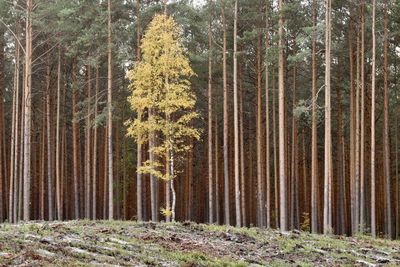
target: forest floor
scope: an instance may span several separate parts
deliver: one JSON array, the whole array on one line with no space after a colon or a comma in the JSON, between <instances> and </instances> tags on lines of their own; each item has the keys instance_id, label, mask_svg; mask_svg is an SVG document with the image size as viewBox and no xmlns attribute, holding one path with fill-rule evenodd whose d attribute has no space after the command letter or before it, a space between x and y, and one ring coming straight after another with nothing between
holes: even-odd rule
<instances>
[{"instance_id":1,"label":"forest floor","mask_svg":"<svg viewBox=\"0 0 400 267\"><path fill-rule=\"evenodd\" d=\"M188 266L326 266L357 265L361 266L400 265L400 242L361 236L352 238L335 236L327 236L298 232L280 233L274 230L263 230L256 228L240 228L190 223L146 223L111 221L71 221L46 223L40 222L15 225L7 224L0 225L0 266Z\"/></svg>"}]
</instances>

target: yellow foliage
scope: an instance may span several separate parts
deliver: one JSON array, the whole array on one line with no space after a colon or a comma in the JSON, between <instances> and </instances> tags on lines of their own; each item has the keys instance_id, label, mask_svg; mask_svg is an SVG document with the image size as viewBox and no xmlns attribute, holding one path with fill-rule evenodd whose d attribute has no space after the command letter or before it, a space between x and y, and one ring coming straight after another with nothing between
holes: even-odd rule
<instances>
[{"instance_id":1,"label":"yellow foliage","mask_svg":"<svg viewBox=\"0 0 400 267\"><path fill-rule=\"evenodd\" d=\"M132 110L137 113L137 118L126 122L128 126L128 135L134 137L138 143L143 143L148 141L151 135L157 136L157 146L152 149L153 153L157 154L157 162L145 162L139 172L151 174L161 179L168 180L174 178L174 173L165 172L164 164L171 161L172 155L176 156L193 148L186 142L191 138L200 139L200 131L193 127L193 121L200 116L195 110L196 97L191 87L190 77L195 75L191 67L182 44L181 30L173 19L165 15L156 15L150 24L142 40L141 48L142 52L142 61L137 63L127 75L131 82L130 86L131 94L128 99Z\"/></svg>"},{"instance_id":2,"label":"yellow foliage","mask_svg":"<svg viewBox=\"0 0 400 267\"><path fill-rule=\"evenodd\" d=\"M169 208L160 208L161 214L165 216L166 217L171 217L172 215L172 210Z\"/></svg>"}]
</instances>

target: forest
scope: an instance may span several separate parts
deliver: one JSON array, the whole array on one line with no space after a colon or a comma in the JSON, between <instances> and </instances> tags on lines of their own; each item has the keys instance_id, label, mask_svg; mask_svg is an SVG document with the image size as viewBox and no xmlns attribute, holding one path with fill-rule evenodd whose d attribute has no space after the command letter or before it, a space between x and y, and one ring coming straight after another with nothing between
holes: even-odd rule
<instances>
[{"instance_id":1,"label":"forest","mask_svg":"<svg viewBox=\"0 0 400 267\"><path fill-rule=\"evenodd\" d=\"M0 222L11 223L34 221L107 220L185 222L277 229L282 232L299 230L316 234L356 236L360 234L395 239L400 237L399 131L400 93L400 0L126 0L0 0L0 160Z\"/></svg>"}]
</instances>

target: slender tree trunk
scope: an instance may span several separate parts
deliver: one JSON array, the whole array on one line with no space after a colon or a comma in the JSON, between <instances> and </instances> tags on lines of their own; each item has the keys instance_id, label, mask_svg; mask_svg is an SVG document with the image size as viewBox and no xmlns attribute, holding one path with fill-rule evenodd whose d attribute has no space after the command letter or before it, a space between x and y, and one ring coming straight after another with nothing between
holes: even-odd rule
<instances>
[{"instance_id":1,"label":"slender tree trunk","mask_svg":"<svg viewBox=\"0 0 400 267\"><path fill-rule=\"evenodd\" d=\"M113 187L113 155L112 132L112 45L111 12L111 0L108 0L108 73L107 96L107 105L108 109L107 118L107 126L108 132L107 136L108 154L108 189L109 187L108 194L108 219L113 221L114 217L113 198L114 198L113 193L114 188Z\"/></svg>"},{"instance_id":2,"label":"slender tree trunk","mask_svg":"<svg viewBox=\"0 0 400 267\"><path fill-rule=\"evenodd\" d=\"M351 19L350 17L348 36L349 44L348 43L349 52L349 66L350 72L349 70L350 82L350 120L350 147L349 152L350 166L349 170L350 180L350 219L351 231L347 232L352 232L354 227L355 213L355 153L355 130L356 126L355 115L355 109L356 104L355 98L354 77L353 79L354 73L354 64L353 59L354 61L352 38L352 33L353 35Z\"/></svg>"},{"instance_id":3,"label":"slender tree trunk","mask_svg":"<svg viewBox=\"0 0 400 267\"><path fill-rule=\"evenodd\" d=\"M342 114L341 83L339 82L337 86L337 104L338 108L337 117L337 127L338 125L337 134L337 139L338 137L337 144L338 144L337 149L337 176L338 180L337 185L338 189L337 200L336 207L337 205L337 211L336 215L337 221L337 225L338 229L337 230L339 234L343 234L345 231L346 220L345 207L345 173L344 168L345 170L344 161L345 163L344 156L344 132L343 119ZM342 74L340 69L339 72L339 81L343 80L342 79Z\"/></svg>"},{"instance_id":4,"label":"slender tree trunk","mask_svg":"<svg viewBox=\"0 0 400 267\"><path fill-rule=\"evenodd\" d=\"M313 28L314 26L312 41L312 143L311 148L312 152L311 159L311 199L311 233L318 233L318 204L319 200L318 198L319 194L318 177L318 152L317 117L317 92L317 77L316 54L316 30L317 4L317 0L313 0Z\"/></svg>"},{"instance_id":5,"label":"slender tree trunk","mask_svg":"<svg viewBox=\"0 0 400 267\"><path fill-rule=\"evenodd\" d=\"M388 2L389 1L385 0L384 13L384 100L383 104L384 126L384 156L385 192L385 223L386 233L389 238L393 238L392 227L392 222L391 199L391 181L390 158L389 129L389 117L388 108L389 104L388 87Z\"/></svg>"},{"instance_id":6,"label":"slender tree trunk","mask_svg":"<svg viewBox=\"0 0 400 267\"><path fill-rule=\"evenodd\" d=\"M115 156L114 163L115 166L114 171L114 178L115 194L114 199L115 197L115 212L114 212L116 219L120 220L121 208L120 189L120 158L119 129L120 125L119 120L118 118L115 122L115 151L114 158ZM120 114L120 107L119 94L117 95L116 108L116 114Z\"/></svg>"},{"instance_id":7,"label":"slender tree trunk","mask_svg":"<svg viewBox=\"0 0 400 267\"><path fill-rule=\"evenodd\" d=\"M6 99L6 71L5 67L6 63L5 52L6 44L4 32L3 30L0 30L0 98L4 100L0 102L0 117L1 149L1 175L0 179L1 183L0 188L1 186L0 192L1 196L0 199L2 203L1 206L0 217L2 217L0 221L3 222L7 218L10 222L10 215L8 211L8 207L10 200L7 195L9 188L9 177L10 173L7 167L8 159L7 151L8 153L8 143L6 143L6 139L8 136L7 126L4 122L5 115L9 112L5 112L4 106L7 104L3 101Z\"/></svg>"},{"instance_id":8,"label":"slender tree trunk","mask_svg":"<svg viewBox=\"0 0 400 267\"><path fill-rule=\"evenodd\" d=\"M108 141L107 137L108 133L107 126L104 130L104 141L104 159L103 157L104 162L103 167L104 165L103 174L103 219L106 219L108 216L107 212L108 204L108 190L107 192L108 184L108 171L107 167L109 162L108 161Z\"/></svg>"},{"instance_id":9,"label":"slender tree trunk","mask_svg":"<svg viewBox=\"0 0 400 267\"><path fill-rule=\"evenodd\" d=\"M90 218L90 182L91 153L91 68L88 64L87 67L87 104L86 124L85 131L86 136L85 141L85 186L84 184L85 192L84 196L85 202L85 218L88 219Z\"/></svg>"},{"instance_id":10,"label":"slender tree trunk","mask_svg":"<svg viewBox=\"0 0 400 267\"><path fill-rule=\"evenodd\" d=\"M45 220L45 180L46 150L46 99L47 98L43 97L42 102L42 107L43 113L42 117L41 134L41 164L40 169L39 188L39 215L41 220Z\"/></svg>"},{"instance_id":11,"label":"slender tree trunk","mask_svg":"<svg viewBox=\"0 0 400 267\"><path fill-rule=\"evenodd\" d=\"M291 180L292 184L291 197L291 216L292 218L291 223L292 229L299 229L299 204L298 193L299 189L298 176L298 142L297 137L298 133L297 126L297 120L295 116L294 111L296 107L296 67L294 64L293 69L293 84L292 107L293 111L292 122L292 144L291 175L292 179Z\"/></svg>"},{"instance_id":12,"label":"slender tree trunk","mask_svg":"<svg viewBox=\"0 0 400 267\"><path fill-rule=\"evenodd\" d=\"M216 219L216 223L219 224L221 223L220 216L220 197L219 199L220 188L219 183L220 185L219 172L219 145L218 126L218 120L216 116L215 118L215 150L214 148L215 154L215 199L216 207L215 205Z\"/></svg>"},{"instance_id":13,"label":"slender tree trunk","mask_svg":"<svg viewBox=\"0 0 400 267\"><path fill-rule=\"evenodd\" d=\"M137 214L137 220L142 222L143 218L143 203L142 199L143 197L142 186L143 188L142 181L142 173L138 171L141 168L142 164L142 143L138 141L137 144L137 179L136 188L137 192L136 196ZM137 48L136 53L137 61L141 61L141 47L140 49L141 43L141 0L137 0L137 33L136 44ZM139 121L141 118L141 114L138 114Z\"/></svg>"},{"instance_id":14,"label":"slender tree trunk","mask_svg":"<svg viewBox=\"0 0 400 267\"><path fill-rule=\"evenodd\" d=\"M188 169L189 193L188 213L188 219L191 220L195 220L194 204L193 202L195 201L194 192L194 186L193 167L193 149L189 151L188 160ZM194 139L190 138L189 143L190 147L193 147L193 140Z\"/></svg>"},{"instance_id":15,"label":"slender tree trunk","mask_svg":"<svg viewBox=\"0 0 400 267\"><path fill-rule=\"evenodd\" d=\"M64 69L64 82L62 92L63 92L62 97L62 109L61 113L64 114L63 119L61 133L61 172L60 170L61 175L60 194L61 204L60 202L61 208L61 215L62 219L70 219L71 217L70 206L71 208L70 193L71 191L69 185L70 184L68 172L68 166L71 166L67 162L66 157L67 159L67 144L66 115L66 91L67 85L66 72Z\"/></svg>"},{"instance_id":16,"label":"slender tree trunk","mask_svg":"<svg viewBox=\"0 0 400 267\"><path fill-rule=\"evenodd\" d=\"M0 222L3 222L6 216L7 210L12 211L8 207L6 202L8 198L7 197L7 189L6 182L8 174L6 172L4 176L2 172L0 174ZM2 29L0 29L0 95L2 101L4 99L4 94L6 86L5 83L5 54L4 47L5 49L4 33ZM0 121L0 126L1 136L5 135L4 129L3 116L4 112L3 103L1 100L0 107L1 116ZM3 162L0 162L1 168L0 171L1 172L3 171ZM9 215L8 218L10 222L12 213L8 211ZM4 164L6 160L5 158L2 160L0 158L0 161L4 160ZM11 197L9 200L10 204L12 202ZM5 143L0 146L2 148ZM10 179L10 189L11 187L11 181ZM13 96L15 99L15 92Z\"/></svg>"},{"instance_id":17,"label":"slender tree trunk","mask_svg":"<svg viewBox=\"0 0 400 267\"><path fill-rule=\"evenodd\" d=\"M60 155L60 112L61 78L61 46L58 47L57 70L57 111L56 118L56 149L55 154L56 158L55 161L56 183L56 197L57 217L58 220L62 220L62 209L61 188L62 180L61 182Z\"/></svg>"},{"instance_id":18,"label":"slender tree trunk","mask_svg":"<svg viewBox=\"0 0 400 267\"><path fill-rule=\"evenodd\" d=\"M398 119L396 116L395 125L395 191L394 189L395 197L394 198L395 202L395 221L394 238L397 239L399 234L399 184L399 174L398 161L399 163L398 154Z\"/></svg>"},{"instance_id":19,"label":"slender tree trunk","mask_svg":"<svg viewBox=\"0 0 400 267\"><path fill-rule=\"evenodd\" d=\"M375 34L376 12L376 0L372 0L372 58L372 62L371 79L372 77L371 86L371 233L373 237L376 237L376 191L375 160L375 121L376 117L375 112L375 103L376 95L375 97L376 73L376 38Z\"/></svg>"},{"instance_id":20,"label":"slender tree trunk","mask_svg":"<svg viewBox=\"0 0 400 267\"><path fill-rule=\"evenodd\" d=\"M19 33L19 22L17 22L16 30L15 49L15 57L14 80L13 100L12 117L11 149L10 164L10 171L9 204L9 219L11 223L16 223L17 219L17 191L18 153L19 119L19 114L20 82L20 58Z\"/></svg>"},{"instance_id":21,"label":"slender tree trunk","mask_svg":"<svg viewBox=\"0 0 400 267\"><path fill-rule=\"evenodd\" d=\"M94 125L93 130L93 152L92 173L93 178L92 183L92 219L95 220L97 219L97 185L98 181L97 172L97 153L98 149L97 146L98 140L97 142L98 136L98 129L97 125ZM96 67L95 95L94 112L94 118L96 121L96 118L98 114L98 99L100 83L99 62Z\"/></svg>"},{"instance_id":22,"label":"slender tree trunk","mask_svg":"<svg viewBox=\"0 0 400 267\"><path fill-rule=\"evenodd\" d=\"M165 183L165 198L166 206L165 208L167 212L165 218L166 222L170 222L171 220L171 215L168 213L171 212L171 198L170 194L171 190L171 180L166 180ZM170 163L171 165L170 153L170 149L168 148L165 155L166 164L165 169L165 173L166 177L170 178L171 176L170 169L171 171Z\"/></svg>"},{"instance_id":23,"label":"slender tree trunk","mask_svg":"<svg viewBox=\"0 0 400 267\"><path fill-rule=\"evenodd\" d=\"M143 185L142 184L142 173L138 170L141 168L142 158L142 145L139 141L137 144L137 179L136 188L137 192L136 197L137 203L137 219L138 221L142 221L143 219L143 215L142 206L143 208L142 199L142 194L143 196L142 189ZM139 115L137 116L142 116L140 115Z\"/></svg>"},{"instance_id":24,"label":"slender tree trunk","mask_svg":"<svg viewBox=\"0 0 400 267\"><path fill-rule=\"evenodd\" d=\"M127 192L128 188L127 175L126 169L127 165L127 161L126 156L127 158L127 154L126 137L125 139L126 133L126 127L122 123L122 155L123 159L122 164L122 197L123 209L122 220L126 220L128 215L127 198ZM125 97L124 97L122 109L122 113L121 118L123 123L125 122L125 111L127 102Z\"/></svg>"},{"instance_id":25,"label":"slender tree trunk","mask_svg":"<svg viewBox=\"0 0 400 267\"><path fill-rule=\"evenodd\" d=\"M241 192L241 209L242 221L242 225L245 226L247 225L246 206L246 192L245 169L245 156L246 150L245 152L244 135L244 131L243 112L244 114L243 107L243 69L242 65L240 65L239 70L239 119L240 135L239 133L240 141L240 170Z\"/></svg>"},{"instance_id":26,"label":"slender tree trunk","mask_svg":"<svg viewBox=\"0 0 400 267\"><path fill-rule=\"evenodd\" d=\"M229 183L228 148L228 101L227 78L227 55L226 57L227 49L227 29L225 14L225 9L224 0L221 0L221 10L223 29L223 90L223 135L223 145L224 179L224 202L225 220L225 224L228 225L230 224L230 208L229 201L230 203L229 196Z\"/></svg>"},{"instance_id":27,"label":"slender tree trunk","mask_svg":"<svg viewBox=\"0 0 400 267\"><path fill-rule=\"evenodd\" d=\"M150 181L151 201L151 219L153 222L157 222L158 220L157 198L157 193L158 193L156 181L157 178L154 175L150 174ZM155 146L154 141L155 143L155 140L154 133L151 133L149 139L149 158L150 162L154 162L154 156L153 149ZM153 116L151 109L149 112L149 117Z\"/></svg>"},{"instance_id":28,"label":"slender tree trunk","mask_svg":"<svg viewBox=\"0 0 400 267\"><path fill-rule=\"evenodd\" d=\"M325 152L324 159L325 163L324 168L324 219L323 230L324 234L332 233L332 163L331 132L331 83L330 79L331 67L331 0L326 0L325 4L326 10L325 19L326 23L325 40L325 107Z\"/></svg>"},{"instance_id":29,"label":"slender tree trunk","mask_svg":"<svg viewBox=\"0 0 400 267\"><path fill-rule=\"evenodd\" d=\"M259 29L257 32L256 56L257 72L257 122L257 126L256 130L257 136L257 151L256 149L257 157L257 225L260 227L265 227L265 208L264 191L263 168L263 140L262 117L263 119L262 110L262 79L261 75L262 71L261 62L261 52L262 48L261 39L261 34Z\"/></svg>"},{"instance_id":30,"label":"slender tree trunk","mask_svg":"<svg viewBox=\"0 0 400 267\"><path fill-rule=\"evenodd\" d=\"M303 127L302 132L302 154L303 174L303 201L304 203L302 215L305 220L309 214L310 208L310 203L309 190L308 185L309 187L308 178L307 155L306 144L305 130Z\"/></svg>"},{"instance_id":31,"label":"slender tree trunk","mask_svg":"<svg viewBox=\"0 0 400 267\"><path fill-rule=\"evenodd\" d=\"M360 201L360 32L358 29L357 38L356 65L356 88L355 111L355 149L354 184L354 209L353 214L354 212L353 219L353 233L357 233L359 230Z\"/></svg>"},{"instance_id":32,"label":"slender tree trunk","mask_svg":"<svg viewBox=\"0 0 400 267\"><path fill-rule=\"evenodd\" d=\"M284 53L283 48L284 36L284 32L283 5L283 0L279 0L279 31L278 29L279 40L278 44L279 48L279 80L278 84L279 86L278 92L279 90L279 177L280 219L280 231L288 231L287 208L287 191L286 170L285 135L285 102L284 67Z\"/></svg>"},{"instance_id":33,"label":"slender tree trunk","mask_svg":"<svg viewBox=\"0 0 400 267\"><path fill-rule=\"evenodd\" d=\"M273 119L272 117L273 131L273 145L274 167L274 201L275 207L274 205L275 211L275 227L278 228L279 226L279 190L278 181L279 177L278 172L279 171L278 166L278 146L277 139L276 118L276 96L275 75L275 69L273 69L272 74L272 113Z\"/></svg>"},{"instance_id":34,"label":"slender tree trunk","mask_svg":"<svg viewBox=\"0 0 400 267\"><path fill-rule=\"evenodd\" d=\"M247 193L248 198L249 208L248 206L249 214L249 224L255 224L253 223L257 221L254 218L254 213L255 215L254 208L254 178L253 174L254 168L254 127L253 123L248 120L247 119L248 124L248 128L249 136L248 135L249 143L249 153L248 162L249 160L248 169L248 178L249 176L248 183L248 195Z\"/></svg>"},{"instance_id":35,"label":"slender tree trunk","mask_svg":"<svg viewBox=\"0 0 400 267\"><path fill-rule=\"evenodd\" d=\"M365 208L365 173L364 175L365 169L365 72L365 47L364 49L365 43L365 27L364 8L364 4L362 4L361 11L361 66L360 64L361 70L360 76L361 84L361 116L360 147L360 191L360 220L359 224L360 226L359 230L363 234L366 221Z\"/></svg>"},{"instance_id":36,"label":"slender tree trunk","mask_svg":"<svg viewBox=\"0 0 400 267\"><path fill-rule=\"evenodd\" d=\"M209 222L210 224L214 222L213 213L214 215L213 194L213 153L212 149L213 145L212 140L213 140L212 133L213 132L212 127L212 115L213 117L212 110L212 55L212 22L211 5L212 1L209 1L209 11L208 34L208 39L209 45L208 50L208 188Z\"/></svg>"},{"instance_id":37,"label":"slender tree trunk","mask_svg":"<svg viewBox=\"0 0 400 267\"><path fill-rule=\"evenodd\" d=\"M265 133L266 149L265 155L266 159L265 162L266 178L265 176L266 184L266 204L265 202L266 210L266 227L269 228L271 227L271 214L270 210L271 204L271 194L270 171L271 173L270 166L270 119L269 114L270 116L269 103L269 70L268 53L270 44L269 35L269 11L270 5L269 0L267 0L266 5L266 24L265 47L266 50L265 55L265 96L266 110L265 115L266 135Z\"/></svg>"},{"instance_id":38,"label":"slender tree trunk","mask_svg":"<svg viewBox=\"0 0 400 267\"><path fill-rule=\"evenodd\" d=\"M175 222L176 214L176 193L174 185L174 179L171 179L170 182L170 187L172 194L172 199L171 216L172 221ZM174 178L175 174L175 170L174 165L175 161L174 160L174 155L172 150L170 153L170 173Z\"/></svg>"},{"instance_id":39,"label":"slender tree trunk","mask_svg":"<svg viewBox=\"0 0 400 267\"><path fill-rule=\"evenodd\" d=\"M79 193L78 189L79 173L79 161L78 157L79 153L79 124L77 116L78 115L77 106L78 97L77 80L77 76L76 78L77 72L76 59L74 59L72 67L72 81L73 85L72 100L72 111L73 115L72 128L72 132L73 154L73 188L74 210L74 218L77 219L79 218Z\"/></svg>"},{"instance_id":40,"label":"slender tree trunk","mask_svg":"<svg viewBox=\"0 0 400 267\"><path fill-rule=\"evenodd\" d=\"M23 75L23 90L22 94L21 119L20 126L21 132L20 136L19 159L20 164L18 178L18 203L17 222L23 218L23 195L24 187L23 189L24 177L24 168L23 164L24 160L24 141L25 137L24 132L24 124L25 116L24 112L26 100L24 96L25 96L25 91L26 73L24 70ZM44 174L43 172L42 181L43 186L42 195L42 200L43 205L42 206L44 210ZM43 112L43 122L42 124L44 128L45 122L45 112ZM43 110L45 110L45 102L43 99ZM45 144L45 140L43 136L43 145ZM44 147L43 149L43 157L45 154ZM43 127L43 135L45 131ZM44 164L43 169L44 171ZM44 213L43 216L44 219Z\"/></svg>"},{"instance_id":41,"label":"slender tree trunk","mask_svg":"<svg viewBox=\"0 0 400 267\"><path fill-rule=\"evenodd\" d=\"M23 221L30 221L30 207L31 185L31 173L30 169L31 151L31 107L32 71L32 22L33 0L26 0L26 10L27 15L26 24L26 30L25 39L26 43L25 52L25 80L24 84L25 88L24 93L24 97L25 101L24 106L24 133L23 156L24 154L23 163L24 168L23 173Z\"/></svg>"},{"instance_id":42,"label":"slender tree trunk","mask_svg":"<svg viewBox=\"0 0 400 267\"><path fill-rule=\"evenodd\" d=\"M46 137L47 145L46 143L47 153L47 185L48 207L48 221L52 221L54 217L53 214L54 210L53 193L53 175L52 177L53 172L51 147L51 116L50 118L51 109L50 100L51 102L50 96L51 92L50 91L51 74L50 57L49 53L47 57L46 76Z\"/></svg>"},{"instance_id":43,"label":"slender tree trunk","mask_svg":"<svg viewBox=\"0 0 400 267\"><path fill-rule=\"evenodd\" d=\"M233 57L234 63L233 77L234 97L234 167L235 189L235 204L236 224L237 228L241 226L241 219L240 196L240 178L239 167L240 167L239 160L239 123L238 100L237 75L237 31L238 9L238 0L235 1L234 18L234 53Z\"/></svg>"}]
</instances>

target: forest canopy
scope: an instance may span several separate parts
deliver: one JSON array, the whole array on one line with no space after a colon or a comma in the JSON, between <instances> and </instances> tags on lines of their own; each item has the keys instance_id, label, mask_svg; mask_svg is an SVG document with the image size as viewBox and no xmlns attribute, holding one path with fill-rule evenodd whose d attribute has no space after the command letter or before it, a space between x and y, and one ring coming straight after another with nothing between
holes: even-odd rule
<instances>
[{"instance_id":1,"label":"forest canopy","mask_svg":"<svg viewBox=\"0 0 400 267\"><path fill-rule=\"evenodd\" d=\"M317 233L350 235L360 233L396 238L400 235L400 204L398 124L399 114L400 1L297 0L163 0L88 1L32 0L0 0L0 160L0 221L16 222L33 220L112 219L148 221L174 220L280 229L284 231L298 229Z\"/></svg>"}]
</instances>

